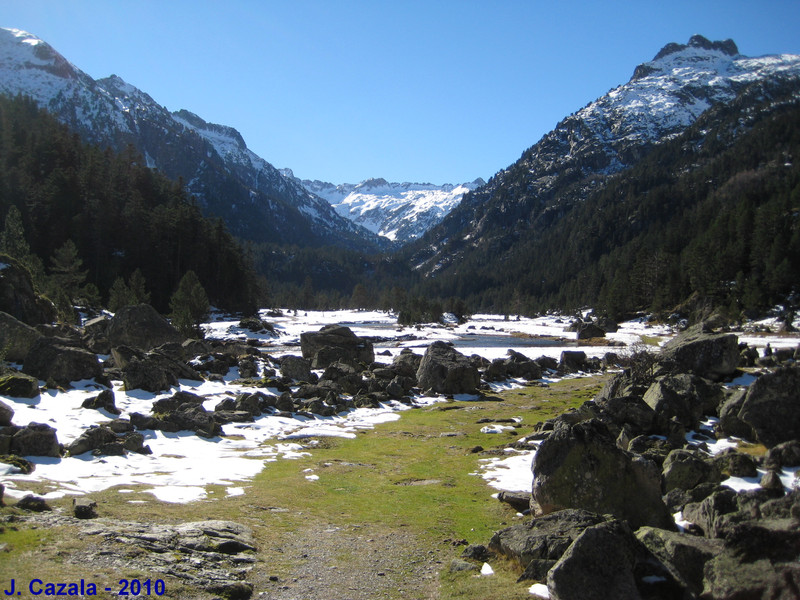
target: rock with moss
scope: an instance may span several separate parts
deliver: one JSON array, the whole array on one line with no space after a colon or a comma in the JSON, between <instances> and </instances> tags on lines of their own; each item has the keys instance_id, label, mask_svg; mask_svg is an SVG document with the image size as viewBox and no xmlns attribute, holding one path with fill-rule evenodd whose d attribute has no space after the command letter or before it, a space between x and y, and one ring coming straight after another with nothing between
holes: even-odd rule
<instances>
[{"instance_id":1,"label":"rock with moss","mask_svg":"<svg viewBox=\"0 0 800 600\"><path fill-rule=\"evenodd\" d=\"M38 456L61 457L61 449L55 429L46 424L32 422L28 425L24 427L15 427L13 435L11 436L9 453L21 456Z\"/></svg>"},{"instance_id":2,"label":"rock with moss","mask_svg":"<svg viewBox=\"0 0 800 600\"><path fill-rule=\"evenodd\" d=\"M739 355L738 338L735 334L711 333L704 329L702 325L697 325L686 330L667 343L662 349L662 360L681 373L690 373L716 381L722 380L734 374L739 365Z\"/></svg>"},{"instance_id":3,"label":"rock with moss","mask_svg":"<svg viewBox=\"0 0 800 600\"><path fill-rule=\"evenodd\" d=\"M417 381L420 388L443 394L457 394L462 393L473 394L477 392L477 388L480 383L480 376L477 368L473 366L467 357L445 342L437 341L429 346L422 359L416 375Z\"/></svg>"},{"instance_id":4,"label":"rock with moss","mask_svg":"<svg viewBox=\"0 0 800 600\"><path fill-rule=\"evenodd\" d=\"M0 376L0 395L21 398L33 398L38 396L40 392L37 378L31 376L21 372L11 371ZM2 409L0 409L0 424L2 424Z\"/></svg>"}]
</instances>

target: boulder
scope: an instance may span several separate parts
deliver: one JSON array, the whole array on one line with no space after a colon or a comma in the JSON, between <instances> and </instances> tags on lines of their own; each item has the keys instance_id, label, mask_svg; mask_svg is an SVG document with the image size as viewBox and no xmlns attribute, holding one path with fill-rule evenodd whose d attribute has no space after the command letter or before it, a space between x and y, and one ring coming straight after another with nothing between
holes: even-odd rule
<instances>
[{"instance_id":1,"label":"boulder","mask_svg":"<svg viewBox=\"0 0 800 600\"><path fill-rule=\"evenodd\" d=\"M796 467L800 466L800 440L793 440L776 445L769 449L765 458L765 467L774 470L780 470L786 467Z\"/></svg>"},{"instance_id":2,"label":"boulder","mask_svg":"<svg viewBox=\"0 0 800 600\"><path fill-rule=\"evenodd\" d=\"M196 371L186 364L175 360L156 350L145 353L123 346L113 348L112 355L115 363L122 371L122 378L126 390L139 389L152 392L165 391L178 384L179 379L186 379L196 381L203 379Z\"/></svg>"},{"instance_id":3,"label":"boulder","mask_svg":"<svg viewBox=\"0 0 800 600\"><path fill-rule=\"evenodd\" d=\"M109 354L111 350L111 345L107 335L109 318L104 315L90 320L85 323L83 327L83 334L82 339L83 343L89 350L98 354Z\"/></svg>"},{"instance_id":4,"label":"boulder","mask_svg":"<svg viewBox=\"0 0 800 600\"><path fill-rule=\"evenodd\" d=\"M648 389L643 398L646 404L653 409L660 434L665 434L670 420L675 419L682 425L688 429L696 429L704 414L716 414L715 406L723 396L721 390L705 382L700 378L687 374L678 374L657 379Z\"/></svg>"},{"instance_id":5,"label":"boulder","mask_svg":"<svg viewBox=\"0 0 800 600\"><path fill-rule=\"evenodd\" d=\"M37 378L15 371L10 371L0 375L0 395L11 397L24 398L33 398L39 395L40 392ZM2 417L0 417L0 424L2 424Z\"/></svg>"},{"instance_id":6,"label":"boulder","mask_svg":"<svg viewBox=\"0 0 800 600\"><path fill-rule=\"evenodd\" d=\"M337 360L354 361L359 363L370 364L374 361L374 352L373 345L369 340L357 337L348 327L337 325L328 325L323 327L317 332L308 332L301 334L301 350L303 358L311 360L313 369L324 369Z\"/></svg>"},{"instance_id":7,"label":"boulder","mask_svg":"<svg viewBox=\"0 0 800 600\"><path fill-rule=\"evenodd\" d=\"M497 532L493 535L489 544L489 549L505 556L517 563L524 571L519 580L544 580L549 571L585 529L606 521L606 517L583 510L567 509L512 526Z\"/></svg>"},{"instance_id":8,"label":"boulder","mask_svg":"<svg viewBox=\"0 0 800 600\"><path fill-rule=\"evenodd\" d=\"M394 358L391 367L397 374L405 377L416 378L416 374L419 368L422 359L421 355L415 353L409 349L403 349L399 355Z\"/></svg>"},{"instance_id":9,"label":"boulder","mask_svg":"<svg viewBox=\"0 0 800 600\"><path fill-rule=\"evenodd\" d=\"M606 331L593 323L588 323L584 322L579 325L577 329L577 335L576 339L580 340L605 337Z\"/></svg>"},{"instance_id":10,"label":"boulder","mask_svg":"<svg viewBox=\"0 0 800 600\"><path fill-rule=\"evenodd\" d=\"M311 377L311 365L310 361L304 358L292 355L288 355L281 358L280 371L282 376L291 378L296 381L309 381Z\"/></svg>"},{"instance_id":11,"label":"boulder","mask_svg":"<svg viewBox=\"0 0 800 600\"><path fill-rule=\"evenodd\" d=\"M12 436L10 442L10 454L14 454L20 456L39 456L60 457L61 453L60 445L57 438L56 430L48 425L33 422L25 427L20 427Z\"/></svg>"},{"instance_id":12,"label":"boulder","mask_svg":"<svg viewBox=\"0 0 800 600\"><path fill-rule=\"evenodd\" d=\"M96 513L97 503L89 498L73 498L73 515L79 519L91 519L97 517Z\"/></svg>"},{"instance_id":13,"label":"boulder","mask_svg":"<svg viewBox=\"0 0 800 600\"><path fill-rule=\"evenodd\" d=\"M750 440L755 440L755 434L752 427L739 418L739 412L743 406L747 391L745 389L735 390L735 391L726 398L720 408L719 415L720 419L719 426L721 433L727 436L733 436Z\"/></svg>"},{"instance_id":14,"label":"boulder","mask_svg":"<svg viewBox=\"0 0 800 600\"><path fill-rule=\"evenodd\" d=\"M744 522L733 527L726 538L724 548L705 564L705 581L703 597L724 600L734 600L748 598L767 598L779 600L792 600L798 597L800 586L800 563L797 558L800 547L800 530L785 519L759 519Z\"/></svg>"},{"instance_id":15,"label":"boulder","mask_svg":"<svg viewBox=\"0 0 800 600\"><path fill-rule=\"evenodd\" d=\"M720 474L727 476L749 478L758 476L757 466L755 460L750 455L739 452L732 448L729 448L713 456L713 464Z\"/></svg>"},{"instance_id":16,"label":"boulder","mask_svg":"<svg viewBox=\"0 0 800 600\"><path fill-rule=\"evenodd\" d=\"M105 389L96 396L88 398L82 402L82 408L85 408L99 410L104 410L111 414L119 415L122 412L115 406L115 398L113 390L109 389Z\"/></svg>"},{"instance_id":17,"label":"boulder","mask_svg":"<svg viewBox=\"0 0 800 600\"><path fill-rule=\"evenodd\" d=\"M711 540L693 535L648 527L643 527L636 531L636 537L650 553L658 559L669 571L673 578L679 582L695 598L703 592L704 565L722 550L724 543L720 540Z\"/></svg>"},{"instance_id":18,"label":"boulder","mask_svg":"<svg viewBox=\"0 0 800 600\"><path fill-rule=\"evenodd\" d=\"M105 426L93 426L84 431L79 437L66 447L69 456L75 456L101 448L105 444L113 443L117 441L117 436L112 430Z\"/></svg>"},{"instance_id":19,"label":"boulder","mask_svg":"<svg viewBox=\"0 0 800 600\"><path fill-rule=\"evenodd\" d=\"M800 439L800 367L793 366L781 368L774 372L763 375L750 385L737 417L752 428L758 441L771 448L783 442Z\"/></svg>"},{"instance_id":20,"label":"boulder","mask_svg":"<svg viewBox=\"0 0 800 600\"><path fill-rule=\"evenodd\" d=\"M23 362L34 343L41 335L36 329L20 321L8 313L0 311L0 349L3 349L5 353L5 360L13 362Z\"/></svg>"},{"instance_id":21,"label":"boulder","mask_svg":"<svg viewBox=\"0 0 800 600\"><path fill-rule=\"evenodd\" d=\"M480 376L477 368L473 366L467 357L445 342L437 341L428 347L421 361L416 376L418 384L423 390L431 390L435 393L446 394L453 394L464 393L473 394L477 392L477 388L480 383Z\"/></svg>"},{"instance_id":22,"label":"boulder","mask_svg":"<svg viewBox=\"0 0 800 600\"><path fill-rule=\"evenodd\" d=\"M595 525L584 530L548 573L547 578L547 585L550 597L559 600L606 600L610 598L617 600L640 600L642 596L638 589L634 571L637 561L638 543L627 524L620 521L612 521Z\"/></svg>"},{"instance_id":23,"label":"boulder","mask_svg":"<svg viewBox=\"0 0 800 600\"><path fill-rule=\"evenodd\" d=\"M71 341L63 338L54 338L40 337L33 345L24 362L23 372L44 381L52 381L60 385L67 385L72 381L92 379L102 376L103 372L102 367L96 355L84 349L75 347Z\"/></svg>"},{"instance_id":24,"label":"boulder","mask_svg":"<svg viewBox=\"0 0 800 600\"><path fill-rule=\"evenodd\" d=\"M28 325L34 326L40 324L53 322L56 317L56 310L52 303L35 293L31 275L28 269L17 260L7 255L0 255L0 311L7 313L16 319Z\"/></svg>"},{"instance_id":25,"label":"boulder","mask_svg":"<svg viewBox=\"0 0 800 600\"><path fill-rule=\"evenodd\" d=\"M586 365L587 357L585 351L562 351L558 365L557 370L563 373L573 373L582 371L586 369Z\"/></svg>"},{"instance_id":26,"label":"boulder","mask_svg":"<svg viewBox=\"0 0 800 600\"><path fill-rule=\"evenodd\" d=\"M647 525L669 529L674 529L674 522L661 498L661 480L659 468L651 461L618 448L606 425L595 418L572 425L558 421L553 433L542 442L533 460L532 508L537 516L568 508L579 508L603 514L608 513L628 521L636 528Z\"/></svg>"},{"instance_id":27,"label":"boulder","mask_svg":"<svg viewBox=\"0 0 800 600\"><path fill-rule=\"evenodd\" d=\"M145 304L122 307L107 324L106 335L112 348L118 346L123 345L147 351L170 342L180 343L184 341L184 337L163 317L151 306Z\"/></svg>"},{"instance_id":28,"label":"boulder","mask_svg":"<svg viewBox=\"0 0 800 600\"><path fill-rule=\"evenodd\" d=\"M690 490L702 483L719 483L722 479L721 475L712 462L704 459L699 451L677 449L671 451L664 461L662 474L663 482L663 492L667 493L674 489Z\"/></svg>"},{"instance_id":29,"label":"boulder","mask_svg":"<svg viewBox=\"0 0 800 600\"><path fill-rule=\"evenodd\" d=\"M513 350L509 349L507 353L508 355L504 362L506 372L509 377L522 378L530 381L540 379L542 375L542 368L534 361L522 354Z\"/></svg>"},{"instance_id":30,"label":"boulder","mask_svg":"<svg viewBox=\"0 0 800 600\"><path fill-rule=\"evenodd\" d=\"M0 401L0 426L7 426L11 425L14 412L13 408L4 403L5 402ZM3 393L4 396L8 394Z\"/></svg>"},{"instance_id":31,"label":"boulder","mask_svg":"<svg viewBox=\"0 0 800 600\"><path fill-rule=\"evenodd\" d=\"M33 512L42 512L51 511L52 509L47 503L45 499L41 497L29 494L19 500L15 505L17 508Z\"/></svg>"},{"instance_id":32,"label":"boulder","mask_svg":"<svg viewBox=\"0 0 800 600\"><path fill-rule=\"evenodd\" d=\"M632 437L651 433L655 420L655 412L641 397L633 396L615 396L610 398L600 398L597 403L609 420L619 426L627 426L627 434Z\"/></svg>"},{"instance_id":33,"label":"boulder","mask_svg":"<svg viewBox=\"0 0 800 600\"><path fill-rule=\"evenodd\" d=\"M724 379L734 374L738 366L739 358L738 337L734 334L726 334L706 333L699 324L686 330L667 343L662 350L662 358L676 367L679 372L689 372L716 381Z\"/></svg>"}]
</instances>

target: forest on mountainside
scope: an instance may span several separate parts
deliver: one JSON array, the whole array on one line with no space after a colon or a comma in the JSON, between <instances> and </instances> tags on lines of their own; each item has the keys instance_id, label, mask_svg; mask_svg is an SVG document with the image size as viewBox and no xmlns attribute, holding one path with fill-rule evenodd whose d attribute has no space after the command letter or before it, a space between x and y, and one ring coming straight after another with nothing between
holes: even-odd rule
<instances>
[{"instance_id":1,"label":"forest on mountainside","mask_svg":"<svg viewBox=\"0 0 800 600\"><path fill-rule=\"evenodd\" d=\"M194 270L212 303L226 309L252 311L258 302L256 277L241 245L230 235L222 221L205 219L180 182L174 182L146 166L144 159L131 148L120 154L85 144L79 137L25 97L0 97L0 217L5 219L4 251L28 252L28 256L14 256L28 265L41 291L52 297L59 295L67 280L72 287L69 300L107 306L112 287L126 281L146 290L152 305L167 313L171 296L186 273Z\"/></svg>"},{"instance_id":2,"label":"forest on mountainside","mask_svg":"<svg viewBox=\"0 0 800 600\"><path fill-rule=\"evenodd\" d=\"M636 166L604 181L580 201L557 195L551 205L543 206L524 197L530 172L511 168L495 202L527 203L534 208L516 228L528 227L522 234L472 239L469 247L444 244L441 253L463 251L456 264L421 280L415 292L427 297L459 296L474 310L528 314L556 308L564 310L590 306L618 317L634 312L671 310L693 296L704 304L728 311L731 317L739 317L742 311L761 310L790 298L800 282L800 83L795 79L754 85L734 102L712 108L681 136L658 145Z\"/></svg>"}]
</instances>

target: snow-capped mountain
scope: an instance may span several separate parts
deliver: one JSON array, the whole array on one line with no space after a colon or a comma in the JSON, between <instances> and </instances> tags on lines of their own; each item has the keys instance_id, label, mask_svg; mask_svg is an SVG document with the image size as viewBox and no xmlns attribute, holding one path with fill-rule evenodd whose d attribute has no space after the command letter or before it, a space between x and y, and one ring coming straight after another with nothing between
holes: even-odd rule
<instances>
[{"instance_id":1,"label":"snow-capped mountain","mask_svg":"<svg viewBox=\"0 0 800 600\"><path fill-rule=\"evenodd\" d=\"M580 201L603 184L606 178L635 164L657 144L677 136L714 104L731 102L746 87L757 82L782 77L800 77L800 56L784 54L752 58L741 55L734 41L712 42L699 35L691 38L687 44L669 43L650 61L637 66L631 79L564 119L509 167L497 173L485 186L465 196L461 203L415 247L414 265L427 273L434 273L458 263L470 249L482 245L493 249L508 248L533 228L542 227L562 217L573 203Z\"/></svg>"},{"instance_id":2,"label":"snow-capped mountain","mask_svg":"<svg viewBox=\"0 0 800 600\"><path fill-rule=\"evenodd\" d=\"M144 157L148 165L175 179L182 178L206 214L221 217L233 233L243 238L259 242L287 242L311 245L333 244L362 249L375 249L382 245L380 238L337 214L325 200L309 192L297 182L284 176L272 165L249 150L239 132L230 127L208 123L186 109L171 113L147 94L116 76L95 80L73 65L41 39L19 29L0 29L0 93L27 95L91 143L109 146L119 152L131 145Z\"/></svg>"},{"instance_id":3,"label":"snow-capped mountain","mask_svg":"<svg viewBox=\"0 0 800 600\"><path fill-rule=\"evenodd\" d=\"M464 194L486 184L480 177L471 183L436 185L425 183L390 183L381 178L365 180L358 184L334 184L318 181L300 180L306 190L327 200L340 215L391 241L402 244L416 239L442 220L461 200ZM293 177L291 171L283 170L288 176Z\"/></svg>"}]
</instances>

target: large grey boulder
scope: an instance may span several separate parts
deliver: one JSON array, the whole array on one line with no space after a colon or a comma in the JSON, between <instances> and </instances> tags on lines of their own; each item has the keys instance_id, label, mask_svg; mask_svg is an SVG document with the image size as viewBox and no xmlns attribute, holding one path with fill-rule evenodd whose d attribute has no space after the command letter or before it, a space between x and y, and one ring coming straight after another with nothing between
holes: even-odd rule
<instances>
[{"instance_id":1,"label":"large grey boulder","mask_svg":"<svg viewBox=\"0 0 800 600\"><path fill-rule=\"evenodd\" d=\"M60 445L57 438L56 430L48 425L39 423L32 422L28 426L17 428L16 432L12 435L10 443L10 454L14 454L20 456L40 456L59 457L61 453Z\"/></svg>"},{"instance_id":2,"label":"large grey boulder","mask_svg":"<svg viewBox=\"0 0 800 600\"><path fill-rule=\"evenodd\" d=\"M490 549L511 559L524 569L521 580L544 580L548 572L556 563L583 531L590 527L606 521L606 517L585 510L567 509L512 526L497 532L492 537L489 545Z\"/></svg>"},{"instance_id":3,"label":"large grey boulder","mask_svg":"<svg viewBox=\"0 0 800 600\"><path fill-rule=\"evenodd\" d=\"M720 408L719 413L719 427L722 433L727 436L733 436L750 440L755 440L755 434L752 427L739 418L739 413L744 403L746 393L745 389L736 390L725 399Z\"/></svg>"},{"instance_id":4,"label":"large grey boulder","mask_svg":"<svg viewBox=\"0 0 800 600\"><path fill-rule=\"evenodd\" d=\"M34 343L25 360L23 367L23 372L44 381L53 381L60 385L67 385L72 381L92 379L102 376L103 369L96 355L84 349L74 346L72 341L62 338L53 338L41 337Z\"/></svg>"},{"instance_id":5,"label":"large grey boulder","mask_svg":"<svg viewBox=\"0 0 800 600\"><path fill-rule=\"evenodd\" d=\"M720 473L711 460L706 460L699 451L683 449L677 449L671 451L666 458L663 465L663 492L667 493L674 489L690 490L702 483L718 483L723 479Z\"/></svg>"},{"instance_id":6,"label":"large grey boulder","mask_svg":"<svg viewBox=\"0 0 800 600\"><path fill-rule=\"evenodd\" d=\"M679 372L689 372L713 380L720 380L729 377L736 371L739 361L738 337L734 334L728 334L706 333L699 324L686 330L667 343L662 349L662 358L676 367Z\"/></svg>"},{"instance_id":7,"label":"large grey boulder","mask_svg":"<svg viewBox=\"0 0 800 600\"><path fill-rule=\"evenodd\" d=\"M752 428L758 441L770 448L783 442L800 439L800 367L794 366L781 368L774 372L763 375L750 385L737 417Z\"/></svg>"},{"instance_id":8,"label":"large grey boulder","mask_svg":"<svg viewBox=\"0 0 800 600\"><path fill-rule=\"evenodd\" d=\"M296 381L309 381L311 377L311 364L309 360L298 356L288 355L281 358L280 369L281 375L288 377Z\"/></svg>"},{"instance_id":9,"label":"large grey boulder","mask_svg":"<svg viewBox=\"0 0 800 600\"><path fill-rule=\"evenodd\" d=\"M301 334L301 351L303 357L312 361L312 368L319 369L327 368L331 363L341 360L367 364L374 362L374 352L373 345L370 341L356 336L348 327L337 325L328 325L323 327L317 332L308 332Z\"/></svg>"},{"instance_id":10,"label":"large grey boulder","mask_svg":"<svg viewBox=\"0 0 800 600\"><path fill-rule=\"evenodd\" d=\"M549 572L547 578L547 586L552 600L607 600L611 598L618 600L641 600L642 596L639 591L634 571L637 561L638 543L627 524L620 521L611 521L586 528Z\"/></svg>"},{"instance_id":11,"label":"large grey boulder","mask_svg":"<svg viewBox=\"0 0 800 600\"><path fill-rule=\"evenodd\" d=\"M147 351L167 343L175 342L180 343L184 341L184 337L163 317L151 306L145 304L122 307L107 324L105 334L112 348L123 345Z\"/></svg>"},{"instance_id":12,"label":"large grey boulder","mask_svg":"<svg viewBox=\"0 0 800 600\"><path fill-rule=\"evenodd\" d=\"M428 347L421 361L416 375L418 384L420 388L442 394L475 393L480 382L480 375L477 368L470 361L467 357L445 342L437 341Z\"/></svg>"},{"instance_id":13,"label":"large grey boulder","mask_svg":"<svg viewBox=\"0 0 800 600\"><path fill-rule=\"evenodd\" d=\"M0 311L0 347L5 353L5 360L13 362L23 362L34 343L41 335L37 330L17 319L8 313Z\"/></svg>"},{"instance_id":14,"label":"large grey boulder","mask_svg":"<svg viewBox=\"0 0 800 600\"><path fill-rule=\"evenodd\" d=\"M703 415L710 414L716 414L716 407L722 398L722 391L715 385L709 383L698 377L686 373L664 377L656 380L648 389L643 398L644 402L653 409L657 423L662 432L666 432L670 420L675 419L682 425L688 429L696 429Z\"/></svg>"},{"instance_id":15,"label":"large grey boulder","mask_svg":"<svg viewBox=\"0 0 800 600\"><path fill-rule=\"evenodd\" d=\"M541 444L533 460L532 508L537 516L568 508L578 508L602 514L608 513L628 521L635 528L647 525L674 530L674 522L661 497L661 473L655 463L640 456L619 449L605 424L595 418L572 425L558 420L553 431Z\"/></svg>"},{"instance_id":16,"label":"large grey boulder","mask_svg":"<svg viewBox=\"0 0 800 600\"><path fill-rule=\"evenodd\" d=\"M669 571L673 578L677 581L694 596L699 596L703 591L704 568L705 564L722 550L724 543L720 540L712 540L694 535L676 532L672 532L650 527L643 527L636 531L635 535L648 551L660 561Z\"/></svg>"}]
</instances>

